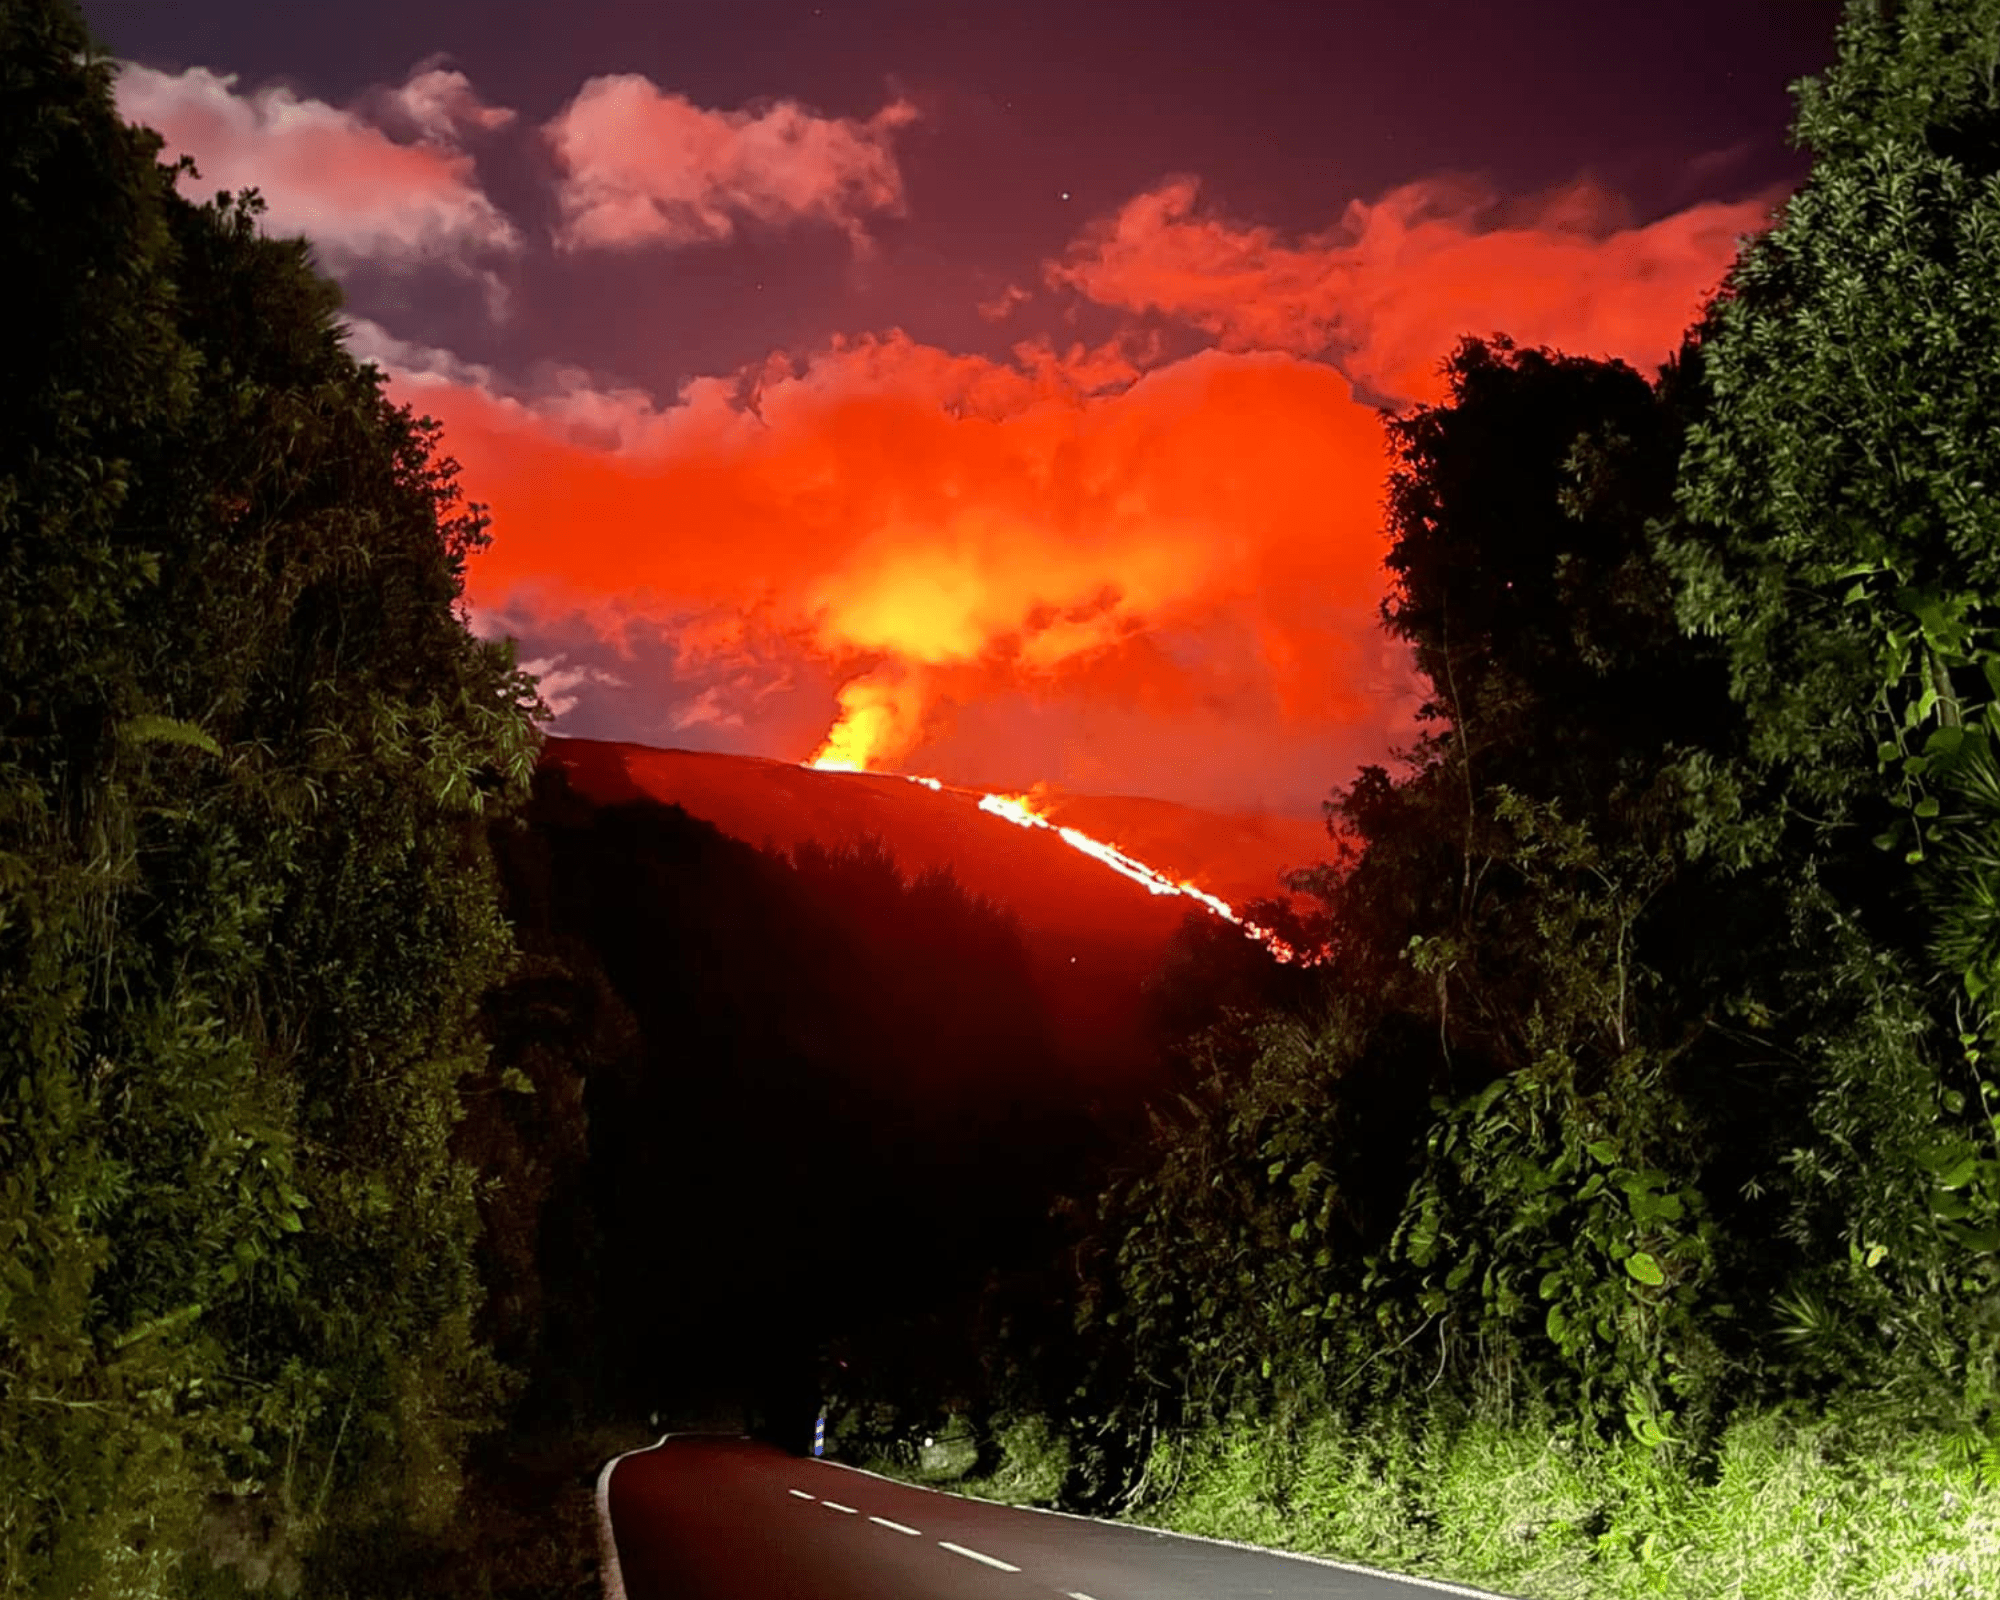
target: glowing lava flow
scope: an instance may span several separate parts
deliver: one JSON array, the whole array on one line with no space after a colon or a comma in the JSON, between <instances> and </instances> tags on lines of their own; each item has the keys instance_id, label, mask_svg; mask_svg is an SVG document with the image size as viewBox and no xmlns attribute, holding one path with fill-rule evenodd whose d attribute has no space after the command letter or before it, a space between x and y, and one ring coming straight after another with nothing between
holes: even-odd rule
<instances>
[{"instance_id":1,"label":"glowing lava flow","mask_svg":"<svg viewBox=\"0 0 2000 1600\"><path fill-rule=\"evenodd\" d=\"M1282 963L1316 964L1319 958L1315 953L1302 954L1276 932L1239 915L1229 903L1185 880L1175 881L1113 846L1072 827L1058 826L1035 810L1029 797L962 790L952 786L955 793L977 795L977 809L1021 827L1050 831L1068 846L1092 858L1156 895L1175 895L1190 898L1262 944ZM864 767L824 756L803 764L809 771L866 772ZM905 774L872 773L876 776L894 776L940 793L947 788L939 779Z\"/></svg>"}]
</instances>

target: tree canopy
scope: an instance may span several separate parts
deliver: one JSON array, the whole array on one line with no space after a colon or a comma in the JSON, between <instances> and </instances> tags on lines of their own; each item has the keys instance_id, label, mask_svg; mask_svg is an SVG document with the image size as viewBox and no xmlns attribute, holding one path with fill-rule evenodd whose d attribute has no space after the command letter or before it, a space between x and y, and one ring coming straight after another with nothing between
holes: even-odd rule
<instances>
[{"instance_id":1,"label":"tree canopy","mask_svg":"<svg viewBox=\"0 0 2000 1600\"><path fill-rule=\"evenodd\" d=\"M532 690L503 647L475 641L456 610L465 560L486 537L429 425L386 400L380 375L343 349L336 290L312 270L304 242L263 237L254 194L183 201L154 135L121 122L111 102L110 65L68 3L0 3L0 134L8 215L0 262L35 308L0 331L9 382L0 402L0 1228L10 1239L0 1291L1 1588L53 1594L155 1594L198 1546L249 1575L295 1570L301 1548L330 1527L437 1526L450 1512L465 1438L491 1421L504 1376L475 1335L473 1173L450 1148L463 1084L485 1061L475 1008L508 959L482 820L524 793L536 748Z\"/></svg>"}]
</instances>

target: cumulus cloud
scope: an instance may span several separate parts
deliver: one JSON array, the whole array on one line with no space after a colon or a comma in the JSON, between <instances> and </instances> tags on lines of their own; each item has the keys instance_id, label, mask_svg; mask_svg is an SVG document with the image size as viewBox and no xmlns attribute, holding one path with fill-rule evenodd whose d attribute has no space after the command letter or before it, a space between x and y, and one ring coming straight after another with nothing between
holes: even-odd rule
<instances>
[{"instance_id":1,"label":"cumulus cloud","mask_svg":"<svg viewBox=\"0 0 2000 1600\"><path fill-rule=\"evenodd\" d=\"M504 126L513 113L481 104L462 74L436 67L422 69L401 86L364 95L360 108L341 108L278 86L243 92L236 76L194 67L173 75L128 62L118 72L117 101L122 114L163 134L166 158L194 155L201 178L182 178L183 189L204 197L218 188L258 188L267 203L264 227L275 235L305 235L335 273L361 260L397 268L444 266L498 287L488 262L521 249L520 233L481 190L472 157L458 142L463 134Z\"/></svg>"},{"instance_id":2,"label":"cumulus cloud","mask_svg":"<svg viewBox=\"0 0 2000 1600\"><path fill-rule=\"evenodd\" d=\"M591 78L544 130L560 169L558 243L566 249L677 246L729 240L745 219L775 227L810 221L841 228L860 249L868 245L864 224L870 217L900 215L904 206L903 180L892 149L893 135L916 119L915 107L896 99L866 120L824 117L790 100L780 100L747 110L708 110L636 73Z\"/></svg>"},{"instance_id":3,"label":"cumulus cloud","mask_svg":"<svg viewBox=\"0 0 2000 1600\"><path fill-rule=\"evenodd\" d=\"M1551 343L1574 354L1618 357L1649 371L1719 282L1741 236L1766 229L1783 188L1746 201L1697 205L1639 227L1621 198L1585 178L1524 199L1503 200L1479 178L1448 174L1398 186L1373 204L1353 200L1335 226L1291 242L1270 227L1224 219L1201 209L1197 180L1177 177L1133 198L1045 267L1046 280L1108 306L1163 314L1204 330L1227 350L1269 349L1334 359L1353 377L1406 401L1441 398L1436 366L1463 333L1509 332L1522 347Z\"/></svg>"},{"instance_id":4,"label":"cumulus cloud","mask_svg":"<svg viewBox=\"0 0 2000 1600\"><path fill-rule=\"evenodd\" d=\"M985 320L996 322L1005 320L1017 308L1032 298L1030 291L1017 284L1010 283L994 296L976 306L977 313Z\"/></svg>"},{"instance_id":5,"label":"cumulus cloud","mask_svg":"<svg viewBox=\"0 0 2000 1600\"><path fill-rule=\"evenodd\" d=\"M677 733L705 725L721 728L742 728L744 720L742 714L725 704L722 689L712 684L690 700L674 707L669 724Z\"/></svg>"},{"instance_id":6,"label":"cumulus cloud","mask_svg":"<svg viewBox=\"0 0 2000 1600\"><path fill-rule=\"evenodd\" d=\"M443 421L470 490L493 505L495 543L468 575L473 611L502 609L531 635L553 616L613 641L644 617L674 642L654 693L666 738L717 731L794 760L816 753L971 782L1054 780L1217 804L1269 802L1307 811L1327 787L1409 737L1416 697L1407 657L1379 629L1389 448L1374 391L1434 404L1447 398L1440 365L1462 333L1510 332L1519 343L1624 359L1650 377L1768 208L1701 206L1642 228L1589 184L1506 205L1456 179L1406 187L1304 241L1201 214L1192 183L1154 190L1086 232L1048 273L1053 284L1117 308L1166 314L1207 331L1216 346L1172 360L1134 330L1095 346L1023 339L1004 360L953 352L889 330L695 379L666 399L567 372L529 393L442 353L375 338L394 383Z\"/></svg>"},{"instance_id":7,"label":"cumulus cloud","mask_svg":"<svg viewBox=\"0 0 2000 1600\"><path fill-rule=\"evenodd\" d=\"M430 370L401 377L445 426L470 485L496 508L495 543L471 576L473 607L597 616L608 635L622 610L684 616L680 668L775 669L805 659L829 689L817 736L838 718L849 758L877 765L903 763L948 737L960 710L1001 693L1046 706L1074 698L1125 705L1162 724L1224 717L1316 738L1331 726L1359 728L1357 748L1379 748L1399 710L1397 685L1383 683L1372 613L1380 588L1379 490L1385 466L1378 422L1333 369L1280 355L1212 353L1144 372L1115 349L1025 343L1007 363L954 354L897 335L837 341L801 360L757 371L758 415L746 408L739 380L698 379L668 405L614 392L510 396ZM707 717L746 711L725 694L686 707Z\"/></svg>"},{"instance_id":8,"label":"cumulus cloud","mask_svg":"<svg viewBox=\"0 0 2000 1600\"><path fill-rule=\"evenodd\" d=\"M435 60L419 65L403 85L373 92L367 98L375 122L408 138L444 146L459 143L469 136L493 133L514 123L517 113L509 108L490 106L481 101L464 74Z\"/></svg>"},{"instance_id":9,"label":"cumulus cloud","mask_svg":"<svg viewBox=\"0 0 2000 1600\"><path fill-rule=\"evenodd\" d=\"M626 680L597 666L586 663L571 663L562 655L522 662L521 669L537 678L541 697L557 722L575 709L585 688L594 685L623 688Z\"/></svg>"},{"instance_id":10,"label":"cumulus cloud","mask_svg":"<svg viewBox=\"0 0 2000 1600\"><path fill-rule=\"evenodd\" d=\"M369 318L347 317L346 348L357 361L372 361L387 371L396 373L404 384L420 386L428 382L496 389L500 380L490 367L462 360L453 352L403 339Z\"/></svg>"}]
</instances>

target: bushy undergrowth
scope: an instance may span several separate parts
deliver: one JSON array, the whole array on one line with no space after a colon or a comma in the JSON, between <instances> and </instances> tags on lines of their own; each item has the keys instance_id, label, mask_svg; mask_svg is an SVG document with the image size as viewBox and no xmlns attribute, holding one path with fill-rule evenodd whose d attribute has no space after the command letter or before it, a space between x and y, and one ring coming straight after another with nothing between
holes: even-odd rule
<instances>
[{"instance_id":1,"label":"bushy undergrowth","mask_svg":"<svg viewBox=\"0 0 2000 1600\"><path fill-rule=\"evenodd\" d=\"M909 1482L1009 1504L1051 1507L1065 1504L1072 1475L1071 1447L1066 1432L1039 1413L1003 1413L982 1424L956 1415L940 1431L919 1437L863 1427L861 1418L842 1418L834 1424L835 1455L843 1455L868 1470Z\"/></svg>"},{"instance_id":2,"label":"bushy undergrowth","mask_svg":"<svg viewBox=\"0 0 2000 1600\"><path fill-rule=\"evenodd\" d=\"M416 1537L395 1522L342 1531L309 1553L301 1571L270 1572L216 1548L184 1569L181 1593L189 1600L248 1600L255 1595L296 1594L303 1600L372 1600L378 1596L423 1595L432 1600L594 1600L603 1592L595 1484L605 1460L653 1442L654 1432L634 1425L607 1425L586 1429L517 1435L474 1454L454 1520L428 1537Z\"/></svg>"},{"instance_id":3,"label":"bushy undergrowth","mask_svg":"<svg viewBox=\"0 0 2000 1600\"><path fill-rule=\"evenodd\" d=\"M1245 1424L1154 1446L1130 1520L1170 1530L1311 1554L1491 1589L1527 1600L1629 1600L1659 1596L1733 1600L1973 1600L2000 1592L2000 1490L1954 1459L1945 1442L1896 1435L1863 1420L1766 1410L1737 1416L1706 1455L1581 1436L1545 1420L1508 1426L1436 1409L1345 1424L1322 1414L1297 1429ZM1011 1419L993 1430L1002 1458L992 1471L937 1474L891 1452L869 1459L873 1471L1004 1503L1075 1508L1059 1490L1070 1459L1063 1429L1036 1417Z\"/></svg>"},{"instance_id":4,"label":"bushy undergrowth","mask_svg":"<svg viewBox=\"0 0 2000 1600\"><path fill-rule=\"evenodd\" d=\"M1296 1435L1256 1429L1216 1430L1156 1453L1135 1519L1180 1531L1326 1555L1486 1587L1536 1600L1664 1595L1799 1600L1865 1595L1882 1599L2000 1594L2000 1493L1951 1461L1943 1445L1891 1436L1831 1417L1805 1418L1765 1410L1732 1420L1706 1459L1626 1441L1605 1443L1546 1426L1504 1426L1437 1413L1350 1428L1322 1417Z\"/></svg>"}]
</instances>

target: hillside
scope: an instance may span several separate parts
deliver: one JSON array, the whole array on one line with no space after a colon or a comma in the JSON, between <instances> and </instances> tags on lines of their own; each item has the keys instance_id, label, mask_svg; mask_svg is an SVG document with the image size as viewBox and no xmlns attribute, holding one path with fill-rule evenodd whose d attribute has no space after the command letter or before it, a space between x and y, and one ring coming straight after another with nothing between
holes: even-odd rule
<instances>
[{"instance_id":1,"label":"hillside","mask_svg":"<svg viewBox=\"0 0 2000 1600\"><path fill-rule=\"evenodd\" d=\"M878 835L911 872L948 865L966 887L1008 906L1036 933L1163 942L1189 908L1185 901L1152 894L1075 852L1046 832L1019 829L980 812L966 791L935 791L890 775L817 771L763 758L551 737L544 759L564 767L577 790L600 805L639 797L675 804L745 842L788 849L810 838L831 846ZM1279 873L1324 857L1327 841L1321 824L1301 818L1225 814L1137 797L1056 796L1042 809L1053 823L1078 828L1177 879L1185 879L1239 907L1256 898L1282 895Z\"/></svg>"},{"instance_id":2,"label":"hillside","mask_svg":"<svg viewBox=\"0 0 2000 1600\"><path fill-rule=\"evenodd\" d=\"M1049 831L1020 828L981 812L970 792L931 789L894 776L816 771L770 759L551 737L542 759L563 769L575 791L600 806L638 800L670 803L750 844L787 851L808 840L835 847L879 837L909 874L947 866L964 887L1009 909L1027 934L1038 987L1065 1037L1078 1045L1093 1075L1118 1080L1148 1063L1145 982L1155 974L1184 918L1210 916L1184 897L1156 895L1069 847ZM1052 821L1085 830L1174 877L1185 877L1236 905L1279 893L1278 873L1324 854L1324 832L1303 819L1228 816L1144 798L1064 797L1046 807Z\"/></svg>"}]
</instances>

